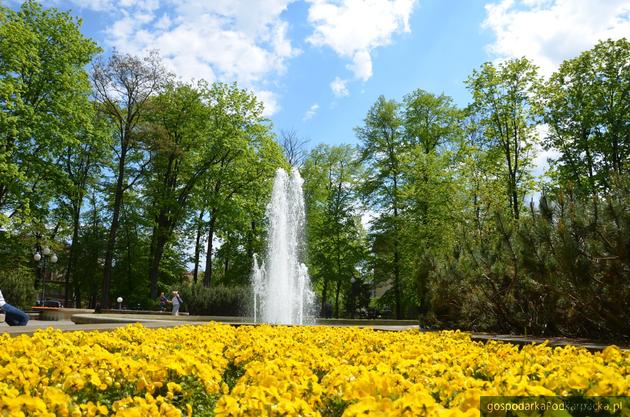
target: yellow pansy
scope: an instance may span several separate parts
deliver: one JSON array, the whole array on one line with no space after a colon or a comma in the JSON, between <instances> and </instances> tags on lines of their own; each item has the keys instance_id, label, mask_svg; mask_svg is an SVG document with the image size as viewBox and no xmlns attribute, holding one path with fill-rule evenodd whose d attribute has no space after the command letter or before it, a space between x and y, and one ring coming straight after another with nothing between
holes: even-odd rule
<instances>
[{"instance_id":1,"label":"yellow pansy","mask_svg":"<svg viewBox=\"0 0 630 417\"><path fill-rule=\"evenodd\" d=\"M485 344L473 342L465 332L385 332L366 329L321 327L249 326L236 327L212 323L202 326L180 326L175 328L150 330L136 324L108 332L64 332L40 329L32 337L22 336L12 339L0 334L4 348L0 353L0 415L59 416L165 416L195 415L196 399L205 397L210 405L216 400L214 412L218 416L334 415L478 417L479 395L546 395L580 393L588 395L630 395L630 353L613 346L595 354L575 347L551 348L545 344L522 347L492 341Z\"/></svg>"}]
</instances>

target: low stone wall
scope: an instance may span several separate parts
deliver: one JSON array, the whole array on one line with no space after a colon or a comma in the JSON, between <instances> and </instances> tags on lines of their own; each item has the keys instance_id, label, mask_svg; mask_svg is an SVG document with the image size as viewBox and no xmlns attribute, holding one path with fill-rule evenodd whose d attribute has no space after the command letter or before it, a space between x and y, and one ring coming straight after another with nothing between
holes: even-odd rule
<instances>
[{"instance_id":1,"label":"low stone wall","mask_svg":"<svg viewBox=\"0 0 630 417\"><path fill-rule=\"evenodd\" d=\"M211 321L229 323L246 323L249 319L245 317L198 316L184 315L175 316L168 314L145 314L123 313L102 313L98 314L78 314L73 316L71 320L76 324L91 324L114 323L139 323L162 322L181 322L182 324L193 323L206 323Z\"/></svg>"},{"instance_id":2,"label":"low stone wall","mask_svg":"<svg viewBox=\"0 0 630 417\"><path fill-rule=\"evenodd\" d=\"M316 323L322 325L341 326L345 326L349 325L358 326L372 326L376 325L381 326L418 326L418 320L407 320L385 319L332 319L318 318Z\"/></svg>"},{"instance_id":3,"label":"low stone wall","mask_svg":"<svg viewBox=\"0 0 630 417\"><path fill-rule=\"evenodd\" d=\"M99 313L108 314L123 314L146 315L150 315L171 316L171 310L164 311L146 310L140 310L118 309L101 309ZM180 312L179 315L189 315L189 313L185 312Z\"/></svg>"},{"instance_id":4,"label":"low stone wall","mask_svg":"<svg viewBox=\"0 0 630 417\"><path fill-rule=\"evenodd\" d=\"M39 314L39 320L48 321L71 320L74 315L79 314L85 314L94 313L94 309L82 309L68 308L46 307L34 307L31 309Z\"/></svg>"},{"instance_id":5,"label":"low stone wall","mask_svg":"<svg viewBox=\"0 0 630 417\"><path fill-rule=\"evenodd\" d=\"M169 313L165 312L137 311L133 310L115 310L109 309L93 314L82 314L73 316L72 321L78 324L103 323L127 323L161 321L202 322L211 322L209 321L236 324L255 324L253 317L229 316L196 316L181 312L179 316L174 316ZM413 327L417 326L417 321L413 320L367 319L321 319L317 319L316 324L320 325L339 326L363 326L367 327L382 326Z\"/></svg>"}]
</instances>

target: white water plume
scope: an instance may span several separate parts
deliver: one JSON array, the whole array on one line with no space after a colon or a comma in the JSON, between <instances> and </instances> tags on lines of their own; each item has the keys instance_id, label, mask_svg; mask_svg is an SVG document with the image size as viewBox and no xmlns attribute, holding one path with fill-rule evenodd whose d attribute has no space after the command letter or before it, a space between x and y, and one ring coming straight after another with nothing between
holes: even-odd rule
<instances>
[{"instance_id":1,"label":"white water plume","mask_svg":"<svg viewBox=\"0 0 630 417\"><path fill-rule=\"evenodd\" d=\"M254 295L254 320L277 324L303 324L312 322L314 302L314 296L310 283L307 268L301 260L304 255L304 238L305 216L304 198L302 188L303 181L297 169L293 168L290 176L282 168L276 171L271 199L267 207L268 231L268 240L266 257L260 264L255 256L252 274L252 284Z\"/></svg>"}]
</instances>

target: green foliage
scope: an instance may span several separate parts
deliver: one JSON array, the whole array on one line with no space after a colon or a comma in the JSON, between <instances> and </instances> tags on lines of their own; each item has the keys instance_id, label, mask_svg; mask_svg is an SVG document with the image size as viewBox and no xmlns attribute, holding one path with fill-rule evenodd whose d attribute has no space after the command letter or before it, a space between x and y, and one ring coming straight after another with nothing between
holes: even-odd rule
<instances>
[{"instance_id":1,"label":"green foliage","mask_svg":"<svg viewBox=\"0 0 630 417\"><path fill-rule=\"evenodd\" d=\"M539 80L536 67L526 58L484 64L466 81L473 100L465 110L458 108L450 97L416 89L398 101L379 97L355 131L361 146L315 146L301 166L307 209L307 262L323 307L334 306L335 315L352 314L369 303L400 318L419 316L422 325L499 331L628 338L630 229L628 169L630 154L630 42L622 39L604 41L566 62L545 82ZM283 133L285 156L255 95L233 84L180 83L167 74L156 52L142 58L114 53L108 61L94 61L91 86L85 69L100 48L80 34L80 22L69 14L26 0L17 11L0 5L0 287L14 305L29 306L34 299L36 276L33 253L43 245L53 247L69 282L68 295L81 307L121 295L129 307L154 307L158 289L179 288L189 311L194 314L241 315L248 311L251 297L248 281L253 255L265 251L264 215L276 169L302 163L301 144L295 133ZM543 147L558 154L549 172L537 183L531 172L540 133ZM195 246L195 286L183 286L191 245ZM214 399L199 397L199 413L206 413ZM386 292L379 300L368 300L369 289ZM341 403L324 405L331 414L346 406ZM542 192L539 203L526 205L537 192ZM189 381L191 392L201 392L196 381ZM372 218L368 232L362 228L365 217Z\"/></svg>"},{"instance_id":2,"label":"green foliage","mask_svg":"<svg viewBox=\"0 0 630 417\"><path fill-rule=\"evenodd\" d=\"M320 406L318 410L323 417L328 417L342 416L345 410L352 402L343 399L339 397L328 397L326 401Z\"/></svg>"},{"instance_id":3,"label":"green foliage","mask_svg":"<svg viewBox=\"0 0 630 417\"><path fill-rule=\"evenodd\" d=\"M543 118L550 128L544 142L546 148L561 151L555 168L559 181L566 187L571 187L574 192L589 196L610 190L612 178L625 175L628 171L628 160L630 156L630 102L627 98L630 87L630 44L625 38L617 41L608 40L598 43L593 49L584 52L575 58L564 61L545 86L541 99Z\"/></svg>"},{"instance_id":4,"label":"green foliage","mask_svg":"<svg viewBox=\"0 0 630 417\"><path fill-rule=\"evenodd\" d=\"M208 394L203 383L197 377L189 375L179 376L174 380L182 386L182 391L176 395L172 403L181 410L183 415L186 411L186 405L189 404L192 406L192 411L193 415L201 417L212 417L215 415L214 411L215 405L220 395L218 394Z\"/></svg>"},{"instance_id":5,"label":"green foliage","mask_svg":"<svg viewBox=\"0 0 630 417\"><path fill-rule=\"evenodd\" d=\"M243 366L238 366L231 362L229 363L224 372L222 379L227 385L230 391L230 393L240 378L245 374L245 370Z\"/></svg>"},{"instance_id":6,"label":"green foliage","mask_svg":"<svg viewBox=\"0 0 630 417\"><path fill-rule=\"evenodd\" d=\"M428 291L429 275L449 249L455 238L455 226L463 205L457 191L461 185L456 176L456 165L461 158L463 132L462 127L463 112L454 105L451 98L443 95L437 96L421 90L417 90L405 97L404 104L405 108L404 117L405 135L409 143L407 153L403 156L405 185L402 192L404 211L402 215L402 247L404 267L410 287L409 296L411 301L405 304L417 306L420 314L424 316L430 310Z\"/></svg>"},{"instance_id":7,"label":"green foliage","mask_svg":"<svg viewBox=\"0 0 630 417\"><path fill-rule=\"evenodd\" d=\"M427 288L429 276L442 252L447 251L453 240L457 214L461 211L462 202L457 198L458 181L455 167L461 157L463 112L454 105L451 98L443 95L437 96L422 90L416 90L405 97L402 105L380 98L368 114L364 127L357 129L358 136L364 140L363 154L367 175L363 183L364 198L374 203L371 208L378 214L371 226L374 276L374 281L392 285L380 304L391 307L399 318L413 314L416 307L424 314L429 310Z\"/></svg>"},{"instance_id":8,"label":"green foliage","mask_svg":"<svg viewBox=\"0 0 630 417\"><path fill-rule=\"evenodd\" d=\"M321 145L311 151L306 159L302 171L305 180L304 184L307 214L307 234L309 253L309 272L321 293L321 311L325 309L326 304L333 300L335 318L340 316L341 304L344 299L347 311L356 309L356 294L353 294L352 286L364 279L365 269L362 263L366 254L366 235L360 220L358 209L359 196L356 192L361 172L356 150L349 146L332 147Z\"/></svg>"},{"instance_id":9,"label":"green foliage","mask_svg":"<svg viewBox=\"0 0 630 417\"><path fill-rule=\"evenodd\" d=\"M361 150L361 160L366 164L365 177L361 188L365 201L369 202L370 208L378 212L378 216L372 224L372 229L375 251L375 266L378 270L374 277L383 276L382 281L391 281L396 318L402 318L403 310L402 292L401 231L400 217L403 209L401 191L404 184L403 165L400 157L407 151L403 127L403 121L399 103L393 100L388 100L381 96L368 112L364 121L364 125L356 128L355 133L362 143ZM380 244L375 243L380 237Z\"/></svg>"},{"instance_id":10,"label":"green foliage","mask_svg":"<svg viewBox=\"0 0 630 417\"><path fill-rule=\"evenodd\" d=\"M37 297L34 285L34 275L32 269L20 265L9 268L3 268L0 272L0 287L6 302L20 308L29 308L33 306Z\"/></svg>"},{"instance_id":11,"label":"green foliage","mask_svg":"<svg viewBox=\"0 0 630 417\"><path fill-rule=\"evenodd\" d=\"M20 213L12 219L26 222L32 214L31 210L44 207L50 196L45 183L56 178L55 160L67 147L75 144L77 133L85 125L90 123L91 107L88 101L89 83L85 67L99 50L95 43L82 35L79 28L80 22L67 13L52 9L44 10L36 1L25 1L17 12L0 5L0 144L0 227L8 224L11 214Z\"/></svg>"},{"instance_id":12,"label":"green foliage","mask_svg":"<svg viewBox=\"0 0 630 417\"><path fill-rule=\"evenodd\" d=\"M262 105L253 94L234 85L214 84L205 97L210 104L209 136L215 143L218 158L204 177L200 179L192 205L196 212L202 212L201 219L196 220L196 231L210 243L205 255L206 263L203 279L204 285L210 286L219 279L224 283L241 283L249 275L242 273L245 266L249 269L253 254L262 250L263 220L268 197L271 191L273 177L277 168L287 166L280 147L273 139L270 125L262 116ZM222 238L226 246L215 255L214 240L217 236ZM214 277L215 266L222 272L218 277Z\"/></svg>"},{"instance_id":13,"label":"green foliage","mask_svg":"<svg viewBox=\"0 0 630 417\"><path fill-rule=\"evenodd\" d=\"M475 70L466 82L474 97L469 110L478 117L477 123L481 133L478 138L484 148L488 149L491 154L503 159L499 172L500 180L504 187L504 194L507 198L507 206L513 218L518 219L525 193L530 189L529 174L535 144L537 140L534 128L536 124L536 113L534 109L535 94L540 84L537 74L537 67L526 58L507 60L496 67L491 63L485 63L480 70Z\"/></svg>"},{"instance_id":14,"label":"green foliage","mask_svg":"<svg viewBox=\"0 0 630 417\"><path fill-rule=\"evenodd\" d=\"M432 290L436 316L442 321L481 330L497 330L549 335L580 335L601 338L630 338L630 327L623 316L630 306L630 289L628 285L630 258L628 232L630 221L628 183L617 190L620 194L601 202L607 208L599 215L597 228L590 200L570 200L561 190L554 195L543 195L537 209L532 205L528 213L516 227L497 214L493 222L498 233L486 235L478 241L469 235L464 237L460 251L449 260L450 266L435 272Z\"/></svg>"},{"instance_id":15,"label":"green foliage","mask_svg":"<svg viewBox=\"0 0 630 417\"><path fill-rule=\"evenodd\" d=\"M243 316L249 312L251 302L253 297L249 286L230 286L216 285L212 287L208 288L200 284L189 285L178 289L188 312L193 315L234 316Z\"/></svg>"}]
</instances>

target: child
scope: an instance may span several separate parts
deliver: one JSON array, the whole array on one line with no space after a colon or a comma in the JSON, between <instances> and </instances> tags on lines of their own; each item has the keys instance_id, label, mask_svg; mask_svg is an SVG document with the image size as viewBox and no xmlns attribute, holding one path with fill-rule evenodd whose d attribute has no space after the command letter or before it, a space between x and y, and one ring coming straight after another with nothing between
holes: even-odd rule
<instances>
[{"instance_id":1,"label":"child","mask_svg":"<svg viewBox=\"0 0 630 417\"><path fill-rule=\"evenodd\" d=\"M161 292L159 299L160 309L161 312L163 312L166 310L166 306L168 302L168 300L165 295L164 292Z\"/></svg>"}]
</instances>

